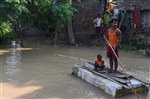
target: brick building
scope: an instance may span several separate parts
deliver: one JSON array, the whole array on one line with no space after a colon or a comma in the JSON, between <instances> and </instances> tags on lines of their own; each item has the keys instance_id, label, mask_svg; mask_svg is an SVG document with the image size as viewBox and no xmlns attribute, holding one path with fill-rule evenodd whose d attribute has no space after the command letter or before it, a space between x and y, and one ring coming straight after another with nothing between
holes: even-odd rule
<instances>
[{"instance_id":1,"label":"brick building","mask_svg":"<svg viewBox=\"0 0 150 99\"><path fill-rule=\"evenodd\" d=\"M124 9L126 5L127 7L128 5L128 10L126 10L132 14L134 8L132 7L135 5L139 6L141 18L140 22L142 23L140 23L141 29L142 31L146 31L144 30L150 31L150 0L113 0L116 1L120 8Z\"/></svg>"},{"instance_id":2,"label":"brick building","mask_svg":"<svg viewBox=\"0 0 150 99\"><path fill-rule=\"evenodd\" d=\"M73 28L75 35L81 34L79 35L86 34L92 34L94 33L94 29L93 24L92 22L95 17L97 13L101 13L101 16L104 9L104 5L105 1L109 1L107 0L81 0L80 4L78 1L78 3L74 3L74 6L78 9L78 13L76 13L75 17L73 19ZM115 1L119 7L120 9L124 9L127 5L128 7L128 8L127 12L130 13L130 17L132 18L132 15L134 7L132 6L137 5L138 5L140 9L141 16L140 21L140 27L142 31L150 31L150 0L112 0L110 1Z\"/></svg>"}]
</instances>

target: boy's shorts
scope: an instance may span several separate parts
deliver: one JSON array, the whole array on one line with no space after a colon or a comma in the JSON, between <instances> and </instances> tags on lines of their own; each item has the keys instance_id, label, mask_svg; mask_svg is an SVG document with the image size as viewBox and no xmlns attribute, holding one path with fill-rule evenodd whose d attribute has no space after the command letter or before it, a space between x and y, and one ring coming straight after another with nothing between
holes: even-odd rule
<instances>
[{"instance_id":1,"label":"boy's shorts","mask_svg":"<svg viewBox=\"0 0 150 99\"><path fill-rule=\"evenodd\" d=\"M108 58L117 59L115 55L110 46L107 46L107 56ZM113 48L117 56L118 56L118 48L117 45L115 49Z\"/></svg>"}]
</instances>

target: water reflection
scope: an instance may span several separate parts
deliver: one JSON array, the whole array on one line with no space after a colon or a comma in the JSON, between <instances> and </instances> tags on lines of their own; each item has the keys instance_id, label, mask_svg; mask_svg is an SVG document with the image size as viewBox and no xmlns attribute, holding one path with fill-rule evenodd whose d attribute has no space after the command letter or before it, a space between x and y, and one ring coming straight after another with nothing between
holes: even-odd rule
<instances>
[{"instance_id":1,"label":"water reflection","mask_svg":"<svg viewBox=\"0 0 150 99\"><path fill-rule=\"evenodd\" d=\"M78 98L85 98L93 99L91 98L100 99L112 99L111 96L110 96L106 94L98 88L89 84L86 82L81 80L76 77L69 76L66 74L70 74L72 69L72 65L76 63L76 58L74 57L70 57L71 56L81 57L81 58L89 60L93 60L95 57L95 53L99 53L99 50L90 49L86 48L86 49L82 48L78 49L71 48L69 49L64 47L64 48L46 46L46 48L44 45L39 47L39 49L31 51L28 53L25 52L33 49L31 48L18 48L8 49L8 53L3 55L4 57L3 74L3 81L6 79L6 82L3 82L3 92L4 94L3 96L7 95L6 99L7 98L18 98L18 99L22 98L27 99L31 98L35 99L42 98L44 99L50 97L50 98L54 97L58 97L65 98L63 97ZM131 96L118 98L121 99L136 99L134 95ZM128 69L127 67L128 71L131 71L135 73L136 70L142 70L140 69L132 69L127 63ZM60 56L63 55L68 55L69 57L57 57L58 52ZM141 99L147 99L148 96L144 94ZM31 83L27 83L33 80L34 81L36 82ZM141 58L142 60L140 61L145 61L146 63L148 62ZM141 71L136 74L141 75ZM135 64L139 64L138 60ZM52 52L55 56L51 55ZM130 58L128 63L129 63L131 58L129 57ZM14 96L9 96L12 95Z\"/></svg>"},{"instance_id":2,"label":"water reflection","mask_svg":"<svg viewBox=\"0 0 150 99\"><path fill-rule=\"evenodd\" d=\"M5 49L5 50L0 49L0 55L4 55L4 54L9 52L9 51Z\"/></svg>"},{"instance_id":3,"label":"water reflection","mask_svg":"<svg viewBox=\"0 0 150 99\"><path fill-rule=\"evenodd\" d=\"M19 97L21 97L27 94L30 94L38 90L42 89L42 87L41 86L33 85L22 86L20 87L14 86L8 83L0 83L2 86L0 86L1 89L2 87L2 95L0 99L22 99Z\"/></svg>"},{"instance_id":4,"label":"water reflection","mask_svg":"<svg viewBox=\"0 0 150 99\"><path fill-rule=\"evenodd\" d=\"M9 54L8 52L8 56L7 54L5 62L6 66L4 67L6 72L5 71L7 78L7 80L10 82L16 83L17 82L16 75L17 77L20 70L20 67L19 67L21 63L22 56L21 55L21 50L12 49L10 52Z\"/></svg>"}]
</instances>

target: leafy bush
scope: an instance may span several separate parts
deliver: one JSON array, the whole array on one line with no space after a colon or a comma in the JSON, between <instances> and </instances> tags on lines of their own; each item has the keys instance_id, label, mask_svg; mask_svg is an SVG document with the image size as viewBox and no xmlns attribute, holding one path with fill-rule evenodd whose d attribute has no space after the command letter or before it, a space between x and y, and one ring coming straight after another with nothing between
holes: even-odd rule
<instances>
[{"instance_id":1,"label":"leafy bush","mask_svg":"<svg viewBox=\"0 0 150 99\"><path fill-rule=\"evenodd\" d=\"M0 34L1 44L3 42L4 44L4 41L8 42L6 41L10 41L14 39L15 39L16 35L13 31L12 33L11 24L9 23L4 22L0 24Z\"/></svg>"},{"instance_id":2,"label":"leafy bush","mask_svg":"<svg viewBox=\"0 0 150 99\"><path fill-rule=\"evenodd\" d=\"M8 42L12 40L16 39L16 34L13 32L10 32L6 33L6 34L4 38L7 42Z\"/></svg>"},{"instance_id":3,"label":"leafy bush","mask_svg":"<svg viewBox=\"0 0 150 99\"><path fill-rule=\"evenodd\" d=\"M35 27L39 30L46 31L50 29L50 28L54 28L55 29L63 27L63 25L67 23L71 18L76 10L71 6L71 1L73 0L1 0L0 5L0 23L3 22L7 22L9 21L10 23L18 25L19 24L23 27Z\"/></svg>"},{"instance_id":4,"label":"leafy bush","mask_svg":"<svg viewBox=\"0 0 150 99\"><path fill-rule=\"evenodd\" d=\"M122 44L121 46L120 44L120 48L123 50L127 51L131 51L136 50L136 47L135 46L131 46L126 44Z\"/></svg>"},{"instance_id":5,"label":"leafy bush","mask_svg":"<svg viewBox=\"0 0 150 99\"><path fill-rule=\"evenodd\" d=\"M141 34L134 36L131 41L132 42L130 42L132 46L136 46L137 49L147 49L145 48L150 47L150 39L147 37L145 36L147 35Z\"/></svg>"}]
</instances>

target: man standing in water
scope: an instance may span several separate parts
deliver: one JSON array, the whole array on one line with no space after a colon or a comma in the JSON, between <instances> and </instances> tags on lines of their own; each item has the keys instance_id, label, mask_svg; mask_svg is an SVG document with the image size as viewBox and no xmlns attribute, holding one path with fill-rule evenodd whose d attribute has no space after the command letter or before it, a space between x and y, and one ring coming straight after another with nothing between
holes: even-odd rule
<instances>
[{"instance_id":1,"label":"man standing in water","mask_svg":"<svg viewBox=\"0 0 150 99\"><path fill-rule=\"evenodd\" d=\"M107 57L109 58L110 64L110 71L108 72L115 72L117 71L118 65L118 59L117 61L118 53L118 45L121 40L121 31L117 28L118 24L118 20L117 19L113 19L112 22L112 27L109 28L106 33L106 37L108 41L107 52ZM114 67L114 71L113 70L113 65L116 65Z\"/></svg>"}]
</instances>

